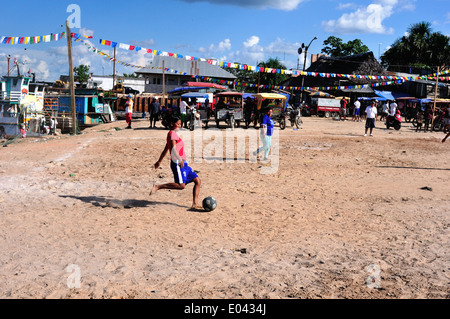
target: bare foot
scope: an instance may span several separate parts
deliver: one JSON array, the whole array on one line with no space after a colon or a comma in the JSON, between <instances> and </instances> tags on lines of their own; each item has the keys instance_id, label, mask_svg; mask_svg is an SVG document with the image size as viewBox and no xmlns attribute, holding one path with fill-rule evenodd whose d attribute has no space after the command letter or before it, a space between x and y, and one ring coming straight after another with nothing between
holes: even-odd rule
<instances>
[{"instance_id":1,"label":"bare foot","mask_svg":"<svg viewBox=\"0 0 450 319\"><path fill-rule=\"evenodd\" d=\"M195 204L193 204L191 208L191 210L204 210L204 209L201 205Z\"/></svg>"},{"instance_id":2,"label":"bare foot","mask_svg":"<svg viewBox=\"0 0 450 319\"><path fill-rule=\"evenodd\" d=\"M158 185L157 187L156 183L154 183L152 188L149 194L150 196L154 194L158 189Z\"/></svg>"}]
</instances>

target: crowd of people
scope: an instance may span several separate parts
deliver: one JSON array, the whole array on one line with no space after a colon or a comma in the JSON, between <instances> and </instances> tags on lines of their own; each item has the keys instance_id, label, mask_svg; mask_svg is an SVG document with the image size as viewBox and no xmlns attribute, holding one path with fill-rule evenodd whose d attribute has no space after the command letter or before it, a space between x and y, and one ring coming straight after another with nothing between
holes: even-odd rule
<instances>
[{"instance_id":1,"label":"crowd of people","mask_svg":"<svg viewBox=\"0 0 450 319\"><path fill-rule=\"evenodd\" d=\"M350 115L352 121L360 122L365 121L365 131L364 136L373 136L373 131L378 121L395 121L402 122L402 117L413 122L416 132L424 131L423 132L431 131L436 127L438 120L446 135L450 129L450 105L446 105L435 109L431 103L420 105L409 106L402 102L398 103L396 101L360 100L354 101L351 106L347 99L343 98L341 102L340 120L347 120L347 115ZM149 107L149 128L157 128L158 121L161 121L162 126L168 129L170 128L170 122L173 117L180 118L182 128L187 128L189 111L194 108L208 110L208 120L212 112L212 104L207 100L199 104L195 98L182 98L178 106L170 103L167 105L161 105L158 98L154 98ZM244 100L244 117L246 128L253 122L255 127L261 122L265 114L258 112L256 104L253 99L249 97ZM126 114L127 128L131 128L133 105L133 100L130 95L126 104ZM449 137L447 135L443 142Z\"/></svg>"}]
</instances>

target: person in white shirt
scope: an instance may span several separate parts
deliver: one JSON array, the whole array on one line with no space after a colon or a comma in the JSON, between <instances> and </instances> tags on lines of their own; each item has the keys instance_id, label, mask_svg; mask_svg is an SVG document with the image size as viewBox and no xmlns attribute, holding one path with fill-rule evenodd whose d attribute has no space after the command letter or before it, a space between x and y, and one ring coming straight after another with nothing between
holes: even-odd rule
<instances>
[{"instance_id":1,"label":"person in white shirt","mask_svg":"<svg viewBox=\"0 0 450 319\"><path fill-rule=\"evenodd\" d=\"M360 107L361 105L359 100L356 100L354 103L354 114L353 121L359 121L357 122L361 121L360 114Z\"/></svg>"},{"instance_id":2,"label":"person in white shirt","mask_svg":"<svg viewBox=\"0 0 450 319\"><path fill-rule=\"evenodd\" d=\"M132 117L133 111L133 107L134 103L131 95L128 95L126 105L125 111L126 119L126 123L128 124L127 129L131 129Z\"/></svg>"},{"instance_id":3,"label":"person in white shirt","mask_svg":"<svg viewBox=\"0 0 450 319\"><path fill-rule=\"evenodd\" d=\"M50 123L50 134L52 135L56 135L56 131L57 123L58 125L57 119L52 117Z\"/></svg>"},{"instance_id":4,"label":"person in white shirt","mask_svg":"<svg viewBox=\"0 0 450 319\"><path fill-rule=\"evenodd\" d=\"M380 117L380 121L384 119L385 120L387 120L388 112L389 114L389 108L388 103L387 101L383 103L382 108L382 113Z\"/></svg>"},{"instance_id":5,"label":"person in white shirt","mask_svg":"<svg viewBox=\"0 0 450 319\"><path fill-rule=\"evenodd\" d=\"M187 109L190 109L190 107L185 100L181 100L180 105L180 110L181 120L182 126L187 127Z\"/></svg>"},{"instance_id":6,"label":"person in white shirt","mask_svg":"<svg viewBox=\"0 0 450 319\"><path fill-rule=\"evenodd\" d=\"M389 112L389 116L395 116L397 109L397 104L394 102L390 104Z\"/></svg>"},{"instance_id":7,"label":"person in white shirt","mask_svg":"<svg viewBox=\"0 0 450 319\"><path fill-rule=\"evenodd\" d=\"M367 117L365 127L365 132L364 136L367 136L367 133L370 128L370 136L373 136L373 128L375 128L375 119L377 115L377 110L376 103L374 100L370 103L372 104L366 108L365 112Z\"/></svg>"}]
</instances>

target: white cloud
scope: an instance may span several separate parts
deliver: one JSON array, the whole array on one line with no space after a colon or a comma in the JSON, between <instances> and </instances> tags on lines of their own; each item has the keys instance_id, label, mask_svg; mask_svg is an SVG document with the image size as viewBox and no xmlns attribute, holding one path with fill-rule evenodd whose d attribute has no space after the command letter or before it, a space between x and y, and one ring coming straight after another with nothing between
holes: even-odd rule
<instances>
[{"instance_id":1,"label":"white cloud","mask_svg":"<svg viewBox=\"0 0 450 319\"><path fill-rule=\"evenodd\" d=\"M398 0L377 0L366 7L361 7L351 13L344 13L339 19L326 21L322 22L325 31L339 34L358 33L392 34L394 30L383 25L383 21L388 18L393 14L395 6L398 4Z\"/></svg>"},{"instance_id":2,"label":"white cloud","mask_svg":"<svg viewBox=\"0 0 450 319\"><path fill-rule=\"evenodd\" d=\"M448 24L450 23L450 12L447 12L445 16L445 22L443 23Z\"/></svg>"},{"instance_id":3,"label":"white cloud","mask_svg":"<svg viewBox=\"0 0 450 319\"><path fill-rule=\"evenodd\" d=\"M203 2L208 2L212 4L223 5L233 5L243 7L252 7L258 9L265 9L270 8L279 10L290 11L295 10L299 4L306 0L230 0L226 1L220 0L181 0L188 3Z\"/></svg>"},{"instance_id":4,"label":"white cloud","mask_svg":"<svg viewBox=\"0 0 450 319\"><path fill-rule=\"evenodd\" d=\"M36 77L40 79L47 80L49 79L50 75L49 67L46 61L42 61L42 59L37 65L35 68Z\"/></svg>"},{"instance_id":5,"label":"white cloud","mask_svg":"<svg viewBox=\"0 0 450 319\"><path fill-rule=\"evenodd\" d=\"M211 44L208 48L200 47L198 50L199 52L208 54L213 55L217 54L215 53L223 52L231 50L232 44L231 46L231 41L230 39L226 39L222 41L217 45Z\"/></svg>"},{"instance_id":6,"label":"white cloud","mask_svg":"<svg viewBox=\"0 0 450 319\"><path fill-rule=\"evenodd\" d=\"M89 36L94 36L94 31L86 28L80 28L78 33L82 35Z\"/></svg>"},{"instance_id":7,"label":"white cloud","mask_svg":"<svg viewBox=\"0 0 450 319\"><path fill-rule=\"evenodd\" d=\"M339 3L338 8L336 9L341 10L357 7L355 3Z\"/></svg>"},{"instance_id":8,"label":"white cloud","mask_svg":"<svg viewBox=\"0 0 450 319\"><path fill-rule=\"evenodd\" d=\"M269 57L277 58L288 68L296 68L299 57L302 62L304 57L304 56L297 53L300 43L289 43L283 39L279 38L267 45L262 45L259 36L253 35L246 39L237 50L225 54L218 58L219 61L232 62L236 62L256 66L259 62L266 61ZM204 50L203 54L208 54L208 52Z\"/></svg>"},{"instance_id":9,"label":"white cloud","mask_svg":"<svg viewBox=\"0 0 450 319\"><path fill-rule=\"evenodd\" d=\"M260 38L256 36L251 36L250 38L246 40L243 44L245 47L252 47L258 44L260 40Z\"/></svg>"}]
</instances>

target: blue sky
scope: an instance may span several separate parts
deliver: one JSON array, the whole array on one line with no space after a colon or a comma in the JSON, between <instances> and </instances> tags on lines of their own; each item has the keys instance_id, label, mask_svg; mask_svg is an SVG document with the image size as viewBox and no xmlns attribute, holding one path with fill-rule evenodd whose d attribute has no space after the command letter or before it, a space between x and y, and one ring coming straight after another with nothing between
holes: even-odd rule
<instances>
[{"instance_id":1,"label":"blue sky","mask_svg":"<svg viewBox=\"0 0 450 319\"><path fill-rule=\"evenodd\" d=\"M278 57L288 68L297 68L298 60L302 70L304 58L296 53L302 43L308 44L314 37L318 37L309 48L307 64L311 53L320 53L324 41L330 36L336 36L345 41L361 39L377 57L397 39L404 35L410 25L423 21L432 23L433 30L450 36L450 6L448 0L367 0L363 1L341 0L197 0L97 1L93 0L49 1L39 1L22 0L19 7L10 8L6 7L8 14L3 14L0 23L0 36L38 36L65 31L65 22L75 12L67 9L71 3L80 7L80 28L73 28L72 32L94 36L90 40L94 46L111 55L113 48L99 44L99 39L103 39L173 53L223 61L254 65L271 57ZM54 81L62 74L68 74L67 45L65 41L28 45L18 45L0 44L0 76L7 73L7 55L18 58L22 72L35 72L38 80ZM112 75L113 64L103 57L89 51L83 44L74 43L74 64L88 64L95 75ZM117 49L117 58L125 62L144 66L151 62L151 55ZM137 69L130 67L116 66L118 74L132 73Z\"/></svg>"}]
</instances>

